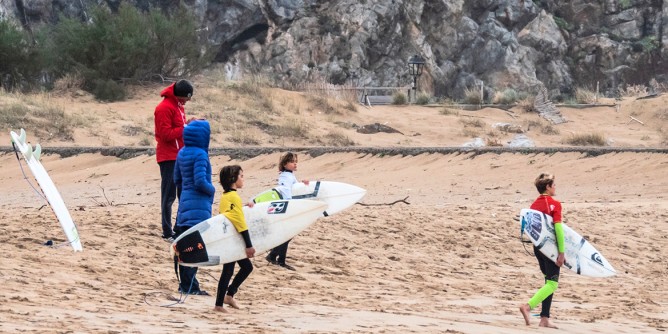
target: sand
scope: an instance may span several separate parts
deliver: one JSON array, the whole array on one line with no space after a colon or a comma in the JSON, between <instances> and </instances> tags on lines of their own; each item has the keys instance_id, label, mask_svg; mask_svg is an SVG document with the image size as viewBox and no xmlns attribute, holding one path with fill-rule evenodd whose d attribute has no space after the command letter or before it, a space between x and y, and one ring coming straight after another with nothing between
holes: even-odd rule
<instances>
[{"instance_id":1,"label":"sand","mask_svg":"<svg viewBox=\"0 0 668 334\"><path fill-rule=\"evenodd\" d=\"M563 202L565 221L592 242L619 272L615 277L600 279L583 277L564 269L552 308L552 321L565 333L651 333L668 331L668 154L618 152L592 156L582 153L527 154L517 153L484 153L423 154L415 156L350 153L301 155L297 177L347 182L369 190L361 203L340 214L324 218L296 237L290 245L288 262L296 267L295 273L268 264L260 254L252 261L256 268L235 297L242 308L226 314L213 313L215 291L222 267L203 268L198 275L202 288L213 296L190 296L178 304L177 282L167 245L160 237L159 170L154 156L142 155L127 160L96 154L85 154L64 158L48 152L48 146L135 146L138 139L116 133L122 123L146 124L158 99L148 94L143 100L113 104L73 101L67 110L93 108L104 121L97 123L102 137L92 135L90 129L75 130L73 142L43 140L45 166L62 195L80 232L85 251L74 253L68 245L55 248L42 245L48 240L61 245L65 236L51 211L26 183L13 153L0 153L0 240L3 251L0 279L4 282L0 297L0 332L79 333L152 333L179 332L212 333L499 333L558 332L539 328L537 316L526 327L518 309L543 283L536 261L519 241L518 213L538 196L532 182L537 174L546 170L557 175L557 199ZM525 123L537 116L492 109L442 116L437 108L387 106L361 109L350 118L359 124L388 123L403 133L366 135L346 132L355 142L369 146L460 146L465 140L460 119L477 118L489 125L505 121ZM661 147L661 134L665 126L663 99L624 104L620 112L607 107L562 110L570 122L560 126L560 135L529 133L539 146L564 146L562 137L599 128L618 147ZM241 164L246 174L246 187L239 194L246 199L274 185L278 152L237 161L225 156L210 157L215 171L227 164ZM649 123L629 122L630 115ZM222 190L218 184L214 213ZM0 139L8 143L8 130ZM284 145L308 145L290 141Z\"/></svg>"},{"instance_id":2,"label":"sand","mask_svg":"<svg viewBox=\"0 0 668 334\"><path fill-rule=\"evenodd\" d=\"M550 170L557 174L557 198L563 202L566 222L587 237L617 269L620 275L604 279L586 278L564 270L553 305L553 321L568 333L648 333L668 330L668 282L667 221L668 157L664 154L620 153L589 157L576 153L523 155L518 153L399 156L373 156L352 153L300 157L299 178L335 180L355 184L369 190L363 202L340 214L322 219L292 241L288 261L298 269L295 273L268 264L260 255L253 260L255 269L236 297L242 308L223 315L212 312L215 296L190 296L181 304L164 307L178 297L176 279L168 253L168 244L160 239L159 212L159 171L153 155L124 160L96 155L81 155L63 159L49 154L42 161L59 188L79 228L85 251L75 254L68 246L53 249L42 245L47 239L59 243L65 239L51 212L22 179L14 154L0 155L1 218L4 255L0 275L5 283L0 296L0 332L159 333L170 331L268 333L425 333L522 333L536 330L538 318L527 328L516 308L542 285L537 265L518 240L517 214L537 196L530 180L540 171ZM239 162L245 169L247 187L239 192L247 198L271 185L277 153L236 162L224 156L211 157L214 167ZM202 288L214 294L221 266L200 270ZM408 196L408 203L385 205Z\"/></svg>"}]
</instances>

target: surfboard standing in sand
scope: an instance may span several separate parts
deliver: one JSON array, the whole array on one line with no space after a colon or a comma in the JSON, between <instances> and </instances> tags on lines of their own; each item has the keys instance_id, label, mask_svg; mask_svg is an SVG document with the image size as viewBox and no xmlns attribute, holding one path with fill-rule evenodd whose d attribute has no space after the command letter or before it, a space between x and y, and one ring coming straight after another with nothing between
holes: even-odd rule
<instances>
[{"instance_id":1,"label":"surfboard standing in sand","mask_svg":"<svg viewBox=\"0 0 668 334\"><path fill-rule=\"evenodd\" d=\"M25 161L39 185L43 195L59 221L66 235L68 242L75 251L82 251L83 249L77 228L61 196L52 180L39 160L41 153L41 148L38 143L33 151L32 146L26 142L26 133L24 129L20 129L20 135L13 131L10 133L15 150L20 151Z\"/></svg>"}]
</instances>

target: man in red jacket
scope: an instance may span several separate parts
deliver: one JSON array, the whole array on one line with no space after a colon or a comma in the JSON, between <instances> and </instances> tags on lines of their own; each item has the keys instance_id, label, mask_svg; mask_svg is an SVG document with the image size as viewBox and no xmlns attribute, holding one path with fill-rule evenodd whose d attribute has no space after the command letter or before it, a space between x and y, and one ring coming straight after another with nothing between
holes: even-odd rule
<instances>
[{"instance_id":1,"label":"man in red jacket","mask_svg":"<svg viewBox=\"0 0 668 334\"><path fill-rule=\"evenodd\" d=\"M174 167L178 151L183 147L183 129L187 123L184 105L191 99L193 92L193 86L186 80L181 80L165 88L160 94L163 99L156 108L154 114L155 123L156 155L157 161L160 167L161 179L161 203L162 225L162 238L169 242L173 242L172 215L172 206L177 196L180 196L181 189L177 188L174 182Z\"/></svg>"}]
</instances>

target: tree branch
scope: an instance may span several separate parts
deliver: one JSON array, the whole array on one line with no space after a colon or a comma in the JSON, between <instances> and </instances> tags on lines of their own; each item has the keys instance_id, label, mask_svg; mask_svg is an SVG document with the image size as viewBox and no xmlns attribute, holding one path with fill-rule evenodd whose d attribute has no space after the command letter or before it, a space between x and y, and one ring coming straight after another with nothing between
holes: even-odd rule
<instances>
[{"instance_id":1,"label":"tree branch","mask_svg":"<svg viewBox=\"0 0 668 334\"><path fill-rule=\"evenodd\" d=\"M393 201L395 202L387 203L368 204L362 203L356 203L356 204L364 206L391 206L395 204L400 202L410 205L410 203L406 200L410 197L408 196L407 195L404 199Z\"/></svg>"}]
</instances>

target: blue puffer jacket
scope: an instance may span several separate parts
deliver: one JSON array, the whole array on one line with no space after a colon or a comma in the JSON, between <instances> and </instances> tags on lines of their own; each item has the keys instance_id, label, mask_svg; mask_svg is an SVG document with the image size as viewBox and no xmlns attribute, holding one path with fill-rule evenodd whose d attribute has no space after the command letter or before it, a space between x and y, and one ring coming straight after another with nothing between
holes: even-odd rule
<instances>
[{"instance_id":1,"label":"blue puffer jacket","mask_svg":"<svg viewBox=\"0 0 668 334\"><path fill-rule=\"evenodd\" d=\"M212 180L212 169L208 154L208 150L210 138L210 126L207 121L197 120L189 123L183 130L184 146L178 153L174 171L174 180L177 186L181 186L182 192L179 201L176 226L186 229L211 217L215 190Z\"/></svg>"}]
</instances>

